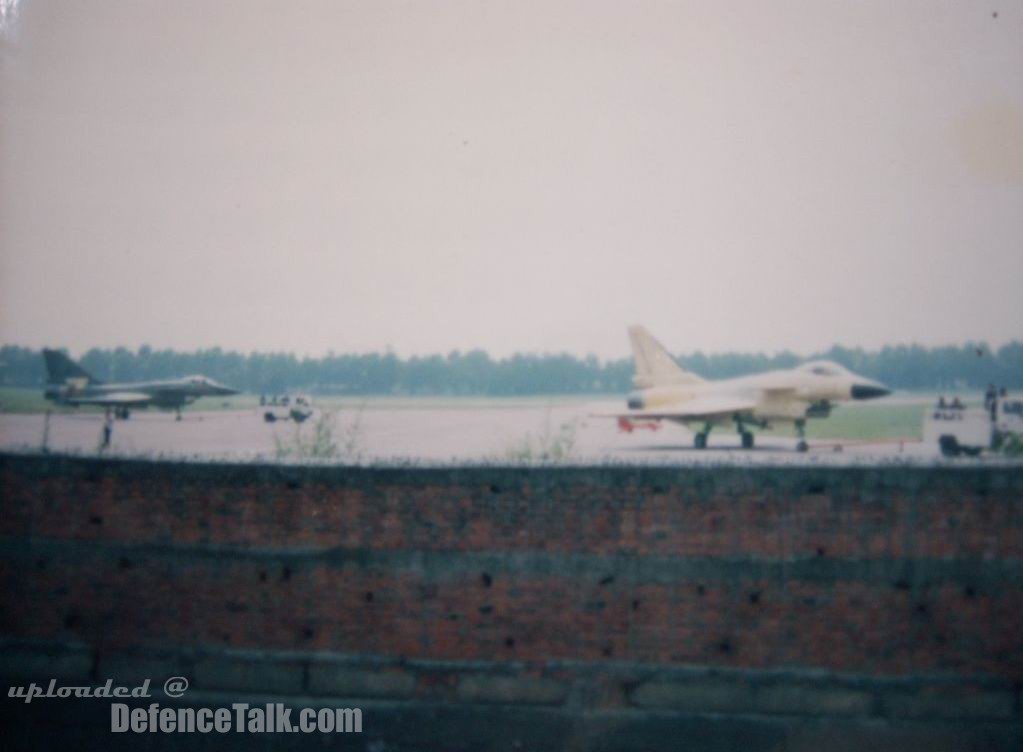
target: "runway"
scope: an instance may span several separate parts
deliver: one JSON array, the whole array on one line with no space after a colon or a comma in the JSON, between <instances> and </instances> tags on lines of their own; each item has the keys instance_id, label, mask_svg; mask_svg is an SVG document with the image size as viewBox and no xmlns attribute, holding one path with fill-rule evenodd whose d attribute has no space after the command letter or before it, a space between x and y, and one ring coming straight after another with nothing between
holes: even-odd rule
<instances>
[{"instance_id":1,"label":"runway","mask_svg":"<svg viewBox=\"0 0 1023 752\"><path fill-rule=\"evenodd\" d=\"M722 429L712 432L707 450L694 450L690 431L668 423L657 429L621 433L613 420L592 417L595 405L573 402L543 404L536 402L488 403L477 400L458 403L373 402L330 412L326 425L336 450L328 461L340 462L418 464L558 462L572 464L626 463L683 464L870 464L894 462L928 463L944 462L937 449L914 441L871 442L831 440L810 441L810 452L796 453L794 438L759 434L754 450L741 450L737 434ZM259 409L186 412L179 422L171 413L135 412L129 421L115 421L111 445L101 452L108 455L184 459L302 461L303 453L295 451L299 443L312 444L316 417L299 427L290 422L267 424ZM49 451L82 454L99 454L103 420L99 413L51 414L47 430L44 414L0 414L0 448L10 451L39 451L45 445Z\"/></svg>"}]
</instances>

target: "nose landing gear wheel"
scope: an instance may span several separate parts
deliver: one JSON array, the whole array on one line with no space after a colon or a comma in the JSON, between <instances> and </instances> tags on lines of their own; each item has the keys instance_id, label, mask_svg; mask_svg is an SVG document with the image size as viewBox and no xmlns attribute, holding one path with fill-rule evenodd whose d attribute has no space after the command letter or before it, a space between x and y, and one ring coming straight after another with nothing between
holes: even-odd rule
<instances>
[{"instance_id":1,"label":"nose landing gear wheel","mask_svg":"<svg viewBox=\"0 0 1023 752\"><path fill-rule=\"evenodd\" d=\"M697 449L705 449L707 441L707 435L704 433L697 433L694 437L694 447Z\"/></svg>"},{"instance_id":2,"label":"nose landing gear wheel","mask_svg":"<svg viewBox=\"0 0 1023 752\"><path fill-rule=\"evenodd\" d=\"M741 436L742 448L747 449L753 448L754 444L754 436L751 432L747 431L742 431Z\"/></svg>"},{"instance_id":3,"label":"nose landing gear wheel","mask_svg":"<svg viewBox=\"0 0 1023 752\"><path fill-rule=\"evenodd\" d=\"M798 452L808 452L808 443L802 439L797 443L796 448Z\"/></svg>"}]
</instances>

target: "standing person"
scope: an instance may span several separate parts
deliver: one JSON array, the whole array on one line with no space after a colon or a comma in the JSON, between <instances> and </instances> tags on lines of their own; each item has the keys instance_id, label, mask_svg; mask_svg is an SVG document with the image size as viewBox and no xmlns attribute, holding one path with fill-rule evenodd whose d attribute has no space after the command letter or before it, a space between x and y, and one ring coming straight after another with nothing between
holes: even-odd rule
<instances>
[{"instance_id":1,"label":"standing person","mask_svg":"<svg viewBox=\"0 0 1023 752\"><path fill-rule=\"evenodd\" d=\"M110 412L108 410L105 415L104 423L103 427L101 449L105 449L109 447L111 441L113 424L113 420Z\"/></svg>"},{"instance_id":2,"label":"standing person","mask_svg":"<svg viewBox=\"0 0 1023 752\"><path fill-rule=\"evenodd\" d=\"M992 404L996 398L996 391L995 387L993 383L989 383L985 393L985 400L984 404L986 409L991 410L992 408Z\"/></svg>"},{"instance_id":3,"label":"standing person","mask_svg":"<svg viewBox=\"0 0 1023 752\"><path fill-rule=\"evenodd\" d=\"M992 412L992 420L997 421L1000 406L1004 406L1007 399L1007 391L1006 387L1002 386L999 391L997 396L993 401L991 412Z\"/></svg>"}]
</instances>

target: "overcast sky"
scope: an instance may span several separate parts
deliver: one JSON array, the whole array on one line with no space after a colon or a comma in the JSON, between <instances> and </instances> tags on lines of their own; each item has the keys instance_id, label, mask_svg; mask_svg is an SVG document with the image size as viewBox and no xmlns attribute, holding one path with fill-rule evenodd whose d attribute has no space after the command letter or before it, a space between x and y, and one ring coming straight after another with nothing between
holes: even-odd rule
<instances>
[{"instance_id":1,"label":"overcast sky","mask_svg":"<svg viewBox=\"0 0 1023 752\"><path fill-rule=\"evenodd\" d=\"M840 344L1003 342L1023 334L1023 1L729 2L280 2L204 0L23 0L4 4L0 82L0 343L65 346L78 353L91 346L221 347L313 353L394 349L401 355L483 347L496 354L550 350L625 356L627 323L643 322L673 350L812 350Z\"/></svg>"}]
</instances>

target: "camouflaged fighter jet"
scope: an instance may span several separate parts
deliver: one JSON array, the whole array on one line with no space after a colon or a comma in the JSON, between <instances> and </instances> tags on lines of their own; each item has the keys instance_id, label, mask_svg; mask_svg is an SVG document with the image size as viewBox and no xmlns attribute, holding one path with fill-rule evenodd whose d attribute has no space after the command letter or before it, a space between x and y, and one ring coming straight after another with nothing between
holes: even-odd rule
<instances>
[{"instance_id":1,"label":"camouflaged fighter jet","mask_svg":"<svg viewBox=\"0 0 1023 752\"><path fill-rule=\"evenodd\" d=\"M43 349L48 378L48 385L44 393L45 398L58 404L71 406L90 405L102 406L119 418L128 419L131 409L153 406L163 409L176 410L178 419L181 419L181 408L204 396L223 396L237 394L237 390L219 384L207 377L199 375L170 380L126 383L105 383L97 379L63 353L55 350Z\"/></svg>"},{"instance_id":2,"label":"camouflaged fighter jet","mask_svg":"<svg viewBox=\"0 0 1023 752\"><path fill-rule=\"evenodd\" d=\"M800 438L796 449L806 452L805 429L806 418L827 418L835 402L876 398L890 394L890 390L877 382L855 374L838 364L830 361L814 361L789 369L718 381L708 381L682 369L660 343L640 325L628 329L635 365L634 385L637 390L628 396L628 411L614 414L623 430L652 425L664 420L700 426L694 437L694 446L699 449L706 448L708 435L713 427L734 424L741 437L743 448L753 448L754 440L750 427L766 428L775 423L792 421Z\"/></svg>"}]
</instances>

